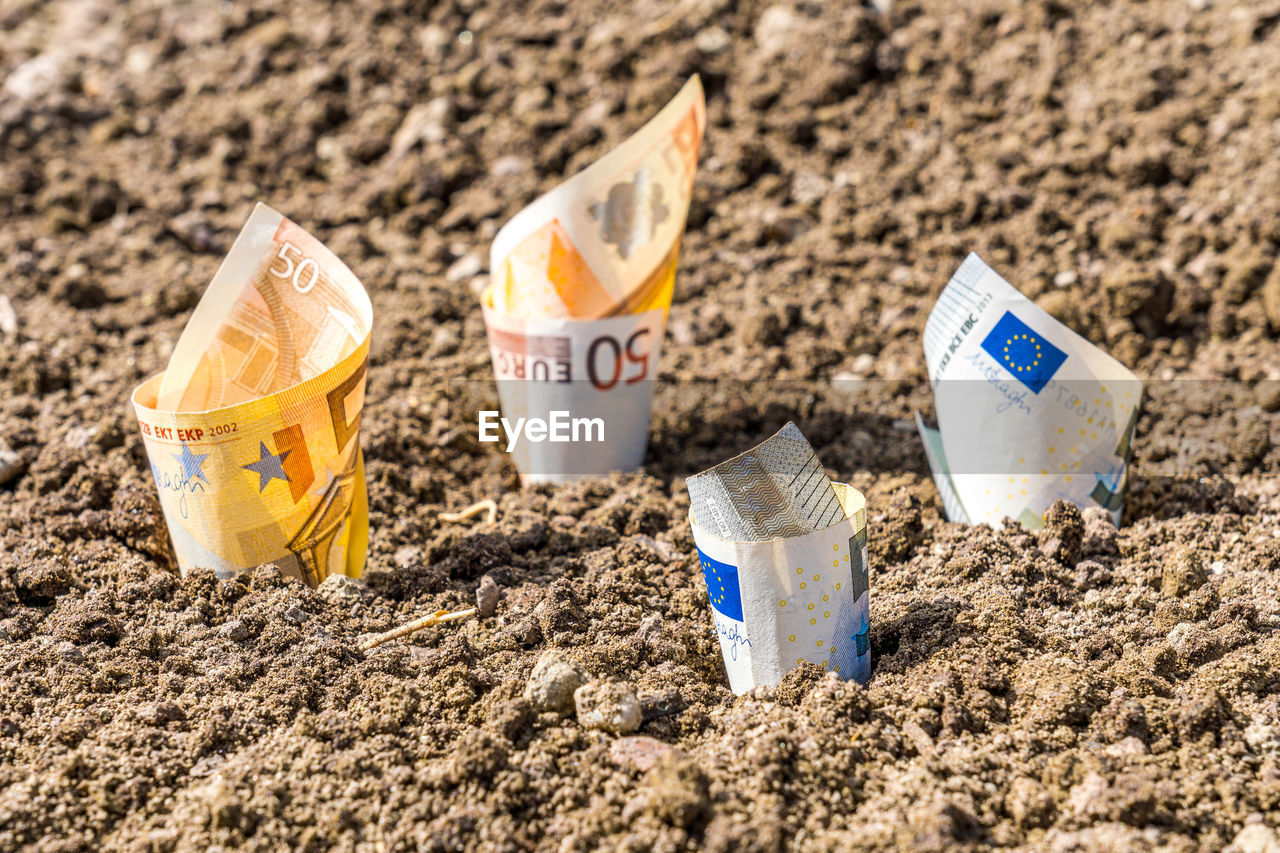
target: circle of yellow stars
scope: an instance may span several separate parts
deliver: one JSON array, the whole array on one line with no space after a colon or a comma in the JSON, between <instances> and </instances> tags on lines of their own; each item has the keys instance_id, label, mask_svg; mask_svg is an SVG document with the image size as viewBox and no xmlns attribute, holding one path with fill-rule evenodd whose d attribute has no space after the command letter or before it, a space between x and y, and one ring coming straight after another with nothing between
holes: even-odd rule
<instances>
[{"instance_id":1,"label":"circle of yellow stars","mask_svg":"<svg viewBox=\"0 0 1280 853\"><path fill-rule=\"evenodd\" d=\"M1041 347L1034 336L1029 337L1026 333L1018 335L1014 335L1006 339L1006 344L1004 348L1004 359L1008 364L1010 369L1016 369L1017 372L1029 371L1038 366L1040 362ZM1012 358L1009 354L1010 348L1017 340L1025 340L1031 345L1035 345L1036 353L1031 366L1027 367L1015 365Z\"/></svg>"}]
</instances>

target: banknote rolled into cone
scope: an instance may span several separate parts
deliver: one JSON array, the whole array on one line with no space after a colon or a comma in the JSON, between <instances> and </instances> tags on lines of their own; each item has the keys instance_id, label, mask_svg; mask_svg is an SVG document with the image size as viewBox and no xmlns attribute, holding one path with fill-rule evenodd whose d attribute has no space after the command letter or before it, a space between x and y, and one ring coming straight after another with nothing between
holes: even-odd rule
<instances>
[{"instance_id":1,"label":"banknote rolled into cone","mask_svg":"<svg viewBox=\"0 0 1280 853\"><path fill-rule=\"evenodd\" d=\"M504 418L550 421L558 411L570 441L517 442L512 452L523 482L562 481L639 467L646 451L652 396L705 120L701 82L694 76L658 115L609 154L519 212L497 234L491 249L491 283L482 295L482 308Z\"/></svg>"},{"instance_id":2,"label":"banknote rolled into cone","mask_svg":"<svg viewBox=\"0 0 1280 853\"><path fill-rule=\"evenodd\" d=\"M788 423L781 431L754 449L688 479L690 520L730 686L735 693L777 684L789 670L810 661L847 680L870 680L869 589L865 500L854 488L829 480L811 446L793 423Z\"/></svg>"},{"instance_id":3,"label":"banknote rolled into cone","mask_svg":"<svg viewBox=\"0 0 1280 853\"><path fill-rule=\"evenodd\" d=\"M928 428L917 413L917 423L934 477L950 521L997 524L1007 516L1032 529L1043 526L1043 514L1057 500L1108 510L1118 525L1128 478L1132 439L1141 403L1143 384L1128 368L1042 310L977 257L971 253L948 283L925 324L924 347L928 373L934 394L938 428Z\"/></svg>"},{"instance_id":4,"label":"banknote rolled into cone","mask_svg":"<svg viewBox=\"0 0 1280 853\"><path fill-rule=\"evenodd\" d=\"M165 371L137 387L132 399L180 569L208 568L223 576L268 562L315 587L334 572L359 577L363 569L368 537L368 510L359 434L373 313L366 291L352 272L315 238L268 206L257 205L186 326Z\"/></svg>"}]
</instances>

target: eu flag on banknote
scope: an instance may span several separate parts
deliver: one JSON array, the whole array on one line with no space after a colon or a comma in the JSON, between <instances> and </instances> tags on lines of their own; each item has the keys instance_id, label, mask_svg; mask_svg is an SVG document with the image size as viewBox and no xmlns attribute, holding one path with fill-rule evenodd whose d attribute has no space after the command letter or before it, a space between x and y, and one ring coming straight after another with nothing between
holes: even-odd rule
<instances>
[{"instance_id":1,"label":"eu flag on banknote","mask_svg":"<svg viewBox=\"0 0 1280 853\"><path fill-rule=\"evenodd\" d=\"M744 619L737 567L715 560L699 550L698 555L702 566L710 600L714 609L726 617L740 622Z\"/></svg>"},{"instance_id":2,"label":"eu flag on banknote","mask_svg":"<svg viewBox=\"0 0 1280 853\"><path fill-rule=\"evenodd\" d=\"M1011 312L1006 311L983 341L981 347L1005 369L1037 395L1052 378L1066 360L1066 354L1047 340L1044 335L1035 331Z\"/></svg>"}]
</instances>

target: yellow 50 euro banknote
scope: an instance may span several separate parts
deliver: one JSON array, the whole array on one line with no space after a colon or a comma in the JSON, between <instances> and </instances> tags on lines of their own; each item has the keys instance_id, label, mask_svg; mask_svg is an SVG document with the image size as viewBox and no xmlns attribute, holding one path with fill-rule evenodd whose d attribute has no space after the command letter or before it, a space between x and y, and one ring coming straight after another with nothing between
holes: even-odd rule
<instances>
[{"instance_id":1,"label":"yellow 50 euro banknote","mask_svg":"<svg viewBox=\"0 0 1280 853\"><path fill-rule=\"evenodd\" d=\"M314 586L333 573L361 575L369 535L363 462L358 440L372 324L372 308L366 291L352 272L318 240L273 209L259 203L251 215L180 337L166 370L135 389L133 401L180 569L209 568L223 576L268 562Z\"/></svg>"}]
</instances>

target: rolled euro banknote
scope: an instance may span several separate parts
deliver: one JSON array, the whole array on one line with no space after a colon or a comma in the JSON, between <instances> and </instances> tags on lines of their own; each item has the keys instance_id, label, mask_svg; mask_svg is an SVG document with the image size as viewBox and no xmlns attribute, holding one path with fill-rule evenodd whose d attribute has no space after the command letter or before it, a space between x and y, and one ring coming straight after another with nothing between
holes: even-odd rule
<instances>
[{"instance_id":1,"label":"rolled euro banknote","mask_svg":"<svg viewBox=\"0 0 1280 853\"><path fill-rule=\"evenodd\" d=\"M372 324L372 308L366 291L352 272L319 241L274 210L260 203L254 210L184 329L165 372L141 384L132 398L180 569L210 568L222 577L268 562L314 586L333 573L362 574L369 532L363 462L358 439Z\"/></svg>"},{"instance_id":2,"label":"rolled euro banknote","mask_svg":"<svg viewBox=\"0 0 1280 853\"><path fill-rule=\"evenodd\" d=\"M702 87L694 76L656 117L609 154L519 212L498 232L491 249L491 283L482 295L483 311L510 450L524 482L557 481L636 468L642 463L647 443L651 400L705 119ZM543 423L522 441L511 442L511 424Z\"/></svg>"},{"instance_id":3,"label":"rolled euro banknote","mask_svg":"<svg viewBox=\"0 0 1280 853\"><path fill-rule=\"evenodd\" d=\"M1043 513L1059 498L1083 507L1102 506L1119 523L1127 480L1132 438L1142 398L1142 384L1129 369L1043 311L984 263L976 254L970 254L947 284L925 325L924 346L928 373L934 393L938 427L929 429L917 413L917 423L932 472L950 521L998 523L1007 516L1034 530L1043 525Z\"/></svg>"},{"instance_id":4,"label":"rolled euro banknote","mask_svg":"<svg viewBox=\"0 0 1280 853\"><path fill-rule=\"evenodd\" d=\"M865 682L870 678L869 593L865 500L854 488L829 480L810 444L792 422L754 449L688 479L691 527L705 579L731 689L738 694L757 686L775 686L790 669L811 661L843 678Z\"/></svg>"}]
</instances>

